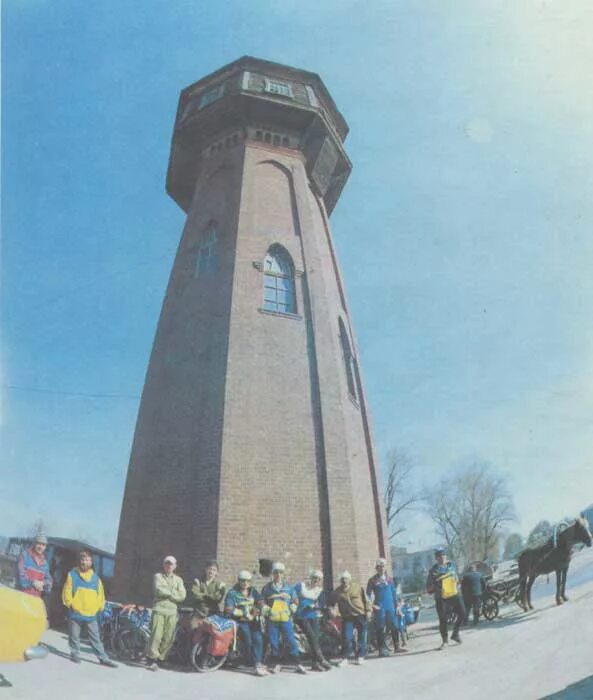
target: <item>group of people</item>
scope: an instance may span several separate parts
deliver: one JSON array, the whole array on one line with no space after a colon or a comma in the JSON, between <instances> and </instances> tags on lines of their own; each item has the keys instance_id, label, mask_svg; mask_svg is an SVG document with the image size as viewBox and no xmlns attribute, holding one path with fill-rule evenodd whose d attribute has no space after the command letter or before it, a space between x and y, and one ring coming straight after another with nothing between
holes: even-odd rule
<instances>
[{"instance_id":1,"label":"group of people","mask_svg":"<svg viewBox=\"0 0 593 700\"><path fill-rule=\"evenodd\" d=\"M252 584L252 574L247 570L239 570L236 583L229 590L218 578L219 566L214 560L208 563L202 580L195 578L190 589L195 626L210 616L222 614L234 621L248 658L257 676L279 672L282 647L284 643L291 664L298 673L307 673L295 635L295 623L306 636L312 656L312 671L328 671L334 666L324 656L320 643L320 625L324 613L329 610L339 613L342 621L343 657L335 666L343 666L350 662L363 665L367 652L368 622L374 618L380 657L390 655L386 642L387 635L391 635L395 652L406 650L406 639L401 633L401 599L393 579L387 572L387 561L380 557L376 562L375 572L365 587L354 581L348 571L341 572L338 587L329 591L324 588L322 571L316 569L310 570L308 578L292 586L285 579L285 565L281 562L273 563L271 580L258 592ZM62 592L62 602L68 611L70 658L75 663L80 663L80 633L85 627L91 646L101 665L114 668L118 666L107 656L101 640L98 617L105 605L104 589L100 578L93 569L91 552L84 550L79 553L78 564L67 575ZM183 581L175 572L178 563L174 556L164 557L162 571L155 574L153 581L154 602L152 609L149 647L145 663L149 669L156 671L169 654L174 640L179 604L186 600L187 592ZM426 591L434 595L443 647L448 643L447 614L452 607L456 614L451 639L460 644L459 628L466 616L455 565L448 560L442 548L435 551L435 563L428 573ZM21 553L18 563L19 588L28 594L38 596L51 590L52 582L45 554L47 539L41 534L36 536L32 545ZM270 664L266 667L263 662L262 618L270 647Z\"/></svg>"},{"instance_id":2,"label":"group of people","mask_svg":"<svg viewBox=\"0 0 593 700\"><path fill-rule=\"evenodd\" d=\"M68 572L62 591L62 602L68 610L70 659L75 663L80 663L80 637L82 629L86 629L89 641L101 665L113 668L118 667L107 655L101 640L98 615L105 608L105 596L102 581L93 569L92 553L83 549L78 556L78 565ZM51 591L53 584L49 569L49 564L45 556L48 542L44 534L37 534L31 546L20 554L17 564L19 588L26 593L39 597Z\"/></svg>"},{"instance_id":3,"label":"group of people","mask_svg":"<svg viewBox=\"0 0 593 700\"><path fill-rule=\"evenodd\" d=\"M281 562L273 563L271 580L258 592L252 584L252 574L247 570L241 570L233 587L228 590L218 579L218 564L213 561L205 568L204 580L194 579L191 589L191 596L196 622L221 613L235 622L248 659L256 675L263 676L279 671L283 644L290 663L298 673L307 673L295 635L295 623L302 630L308 641L312 659L311 670L329 671L333 666L324 656L320 643L320 621L328 608L336 608L342 620L344 658L335 666L342 666L351 661L359 665L363 664L367 653L368 620L375 616L380 656L391 655L384 640L386 633L391 634L396 652L405 648L405 639L400 637L400 600L393 578L387 574L386 560L381 558L376 561L376 572L369 580L366 588L352 580L350 572L341 573L339 586L333 591L324 591L322 571L316 569L310 570L308 578L292 586L285 579L285 565ZM163 562L163 571L154 575L154 604L152 609L150 645L146 663L151 670L157 670L160 663L166 659L174 640L178 604L186 599L187 593L182 579L174 573L177 562L173 556L166 556ZM270 649L270 662L267 668L263 663L264 642L261 622L263 618ZM357 630L357 644L353 638Z\"/></svg>"}]
</instances>

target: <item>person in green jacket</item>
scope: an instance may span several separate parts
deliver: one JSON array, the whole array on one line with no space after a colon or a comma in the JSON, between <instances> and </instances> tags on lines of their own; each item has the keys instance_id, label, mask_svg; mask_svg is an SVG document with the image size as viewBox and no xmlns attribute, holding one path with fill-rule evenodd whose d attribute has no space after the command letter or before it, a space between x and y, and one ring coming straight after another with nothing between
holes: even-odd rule
<instances>
[{"instance_id":1,"label":"person in green jacket","mask_svg":"<svg viewBox=\"0 0 593 700\"><path fill-rule=\"evenodd\" d=\"M220 606L226 594L226 585L218 580L219 567L217 562L213 560L206 565L204 576L204 580L194 579L191 591L193 600L192 603L194 610L194 618L199 621L211 615L220 614Z\"/></svg>"},{"instance_id":2,"label":"person in green jacket","mask_svg":"<svg viewBox=\"0 0 593 700\"><path fill-rule=\"evenodd\" d=\"M146 664L150 670L159 670L158 662L166 659L173 643L177 621L177 606L186 598L186 591L182 579L174 574L177 564L175 557L171 556L166 556L163 562L163 572L155 574L153 584L154 603L152 609L150 643Z\"/></svg>"}]
</instances>

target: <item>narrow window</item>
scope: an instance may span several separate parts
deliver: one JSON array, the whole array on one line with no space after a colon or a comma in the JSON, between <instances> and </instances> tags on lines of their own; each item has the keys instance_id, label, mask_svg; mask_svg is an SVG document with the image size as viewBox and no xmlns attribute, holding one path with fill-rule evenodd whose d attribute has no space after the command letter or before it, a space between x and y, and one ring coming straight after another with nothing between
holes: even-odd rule
<instances>
[{"instance_id":1,"label":"narrow window","mask_svg":"<svg viewBox=\"0 0 593 700\"><path fill-rule=\"evenodd\" d=\"M342 349L349 395L356 400L355 376L354 365L354 359L349 340L344 324L340 317L339 322L340 337Z\"/></svg>"},{"instance_id":2,"label":"narrow window","mask_svg":"<svg viewBox=\"0 0 593 700\"><path fill-rule=\"evenodd\" d=\"M215 224L211 222L204 231L201 238L196 265L195 277L210 273L215 273L218 269L218 238Z\"/></svg>"},{"instance_id":3,"label":"narrow window","mask_svg":"<svg viewBox=\"0 0 593 700\"><path fill-rule=\"evenodd\" d=\"M272 246L268 252L264 261L264 310L296 314L294 275L294 268L290 257L286 251L279 246Z\"/></svg>"}]
</instances>

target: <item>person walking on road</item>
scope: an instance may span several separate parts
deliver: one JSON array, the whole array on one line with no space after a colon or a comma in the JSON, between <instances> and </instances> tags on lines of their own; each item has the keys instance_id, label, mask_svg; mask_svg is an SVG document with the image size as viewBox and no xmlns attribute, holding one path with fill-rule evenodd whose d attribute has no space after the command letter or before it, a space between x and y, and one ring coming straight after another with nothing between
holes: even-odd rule
<instances>
[{"instance_id":1,"label":"person walking on road","mask_svg":"<svg viewBox=\"0 0 593 700\"><path fill-rule=\"evenodd\" d=\"M155 671L159 669L159 663L165 660L173 644L177 622L177 605L186 599L186 591L182 579L174 573L178 563L174 556L169 555L163 559L163 572L154 574L153 585L154 602L152 608L149 652L145 663L149 669Z\"/></svg>"},{"instance_id":2,"label":"person walking on road","mask_svg":"<svg viewBox=\"0 0 593 700\"><path fill-rule=\"evenodd\" d=\"M395 583L392 577L387 575L386 560L380 557L376 562L376 574L369 579L366 591L367 596L373 604L373 614L377 632L377 639L380 657L386 657L391 655L385 643L386 631L391 634L395 652L400 651L399 629L400 625L398 620L399 608L399 601ZM405 641L402 635L401 650L405 647Z\"/></svg>"},{"instance_id":3,"label":"person walking on road","mask_svg":"<svg viewBox=\"0 0 593 700\"><path fill-rule=\"evenodd\" d=\"M41 597L43 593L50 593L52 586L52 579L49 570L49 565L45 557L48 541L44 534L38 533L35 537L31 546L21 552L17 562L18 574L18 586L20 590L30 595Z\"/></svg>"},{"instance_id":4,"label":"person walking on road","mask_svg":"<svg viewBox=\"0 0 593 700\"><path fill-rule=\"evenodd\" d=\"M365 661L367 650L368 620L372 614L372 607L366 595L364 588L358 583L353 583L351 575L347 570L340 575L340 584L334 591L333 597L342 618L342 628L344 657L337 665L344 666L351 661L361 666ZM354 647L354 629L357 629L358 645L356 651Z\"/></svg>"},{"instance_id":5,"label":"person walking on road","mask_svg":"<svg viewBox=\"0 0 593 700\"><path fill-rule=\"evenodd\" d=\"M461 640L459 633L459 628L465 618L465 611L459 591L459 581L454 563L448 560L444 549L440 548L435 550L435 563L428 572L426 584L426 589L429 594L434 594L436 608L439 620L439 629L442 639L441 650L448 644L447 616L448 610L453 610L455 614L454 628L450 639L460 644Z\"/></svg>"},{"instance_id":6,"label":"person walking on road","mask_svg":"<svg viewBox=\"0 0 593 700\"><path fill-rule=\"evenodd\" d=\"M62 592L62 602L68 610L69 628L69 644L71 652L70 660L77 664L81 662L80 653L80 638L81 630L86 628L90 644L102 666L116 668L117 664L110 660L106 653L101 640L97 616L103 609L105 605L105 597L102 581L92 568L93 563L91 553L83 549L79 554L79 565L71 570L67 575Z\"/></svg>"},{"instance_id":7,"label":"person walking on road","mask_svg":"<svg viewBox=\"0 0 593 700\"><path fill-rule=\"evenodd\" d=\"M466 610L466 624L469 620L469 615L470 609L473 613L473 625L477 627L479 619L480 611L485 584L483 576L477 569L476 564L471 564L467 572L463 575L461 586L463 594L463 599Z\"/></svg>"}]
</instances>

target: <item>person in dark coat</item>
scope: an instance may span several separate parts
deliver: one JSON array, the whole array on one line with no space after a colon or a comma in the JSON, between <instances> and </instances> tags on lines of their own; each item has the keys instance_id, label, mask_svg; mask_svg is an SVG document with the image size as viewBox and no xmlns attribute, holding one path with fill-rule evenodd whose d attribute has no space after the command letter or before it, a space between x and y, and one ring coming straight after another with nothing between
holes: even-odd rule
<instances>
[{"instance_id":1,"label":"person in dark coat","mask_svg":"<svg viewBox=\"0 0 593 700\"><path fill-rule=\"evenodd\" d=\"M464 575L462 582L462 588L463 596L467 613L466 622L468 622L470 609L473 611L473 625L476 626L478 624L483 592L485 585L483 575L478 571L476 566L472 564Z\"/></svg>"},{"instance_id":2,"label":"person in dark coat","mask_svg":"<svg viewBox=\"0 0 593 700\"><path fill-rule=\"evenodd\" d=\"M459 590L455 563L448 561L444 548L439 548L434 551L436 562L429 570L426 583L427 594L434 594L436 611L439 619L439 629L442 640L441 649L445 648L448 643L447 614L449 610L453 610L455 618L454 627L451 639L457 643L461 643L459 628L465 619L465 610Z\"/></svg>"}]
</instances>

